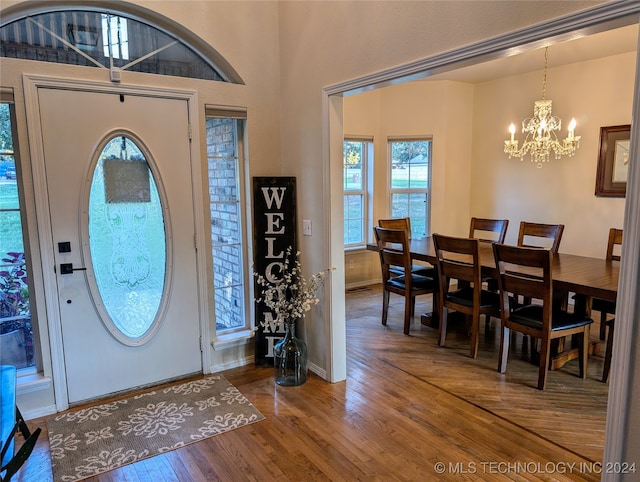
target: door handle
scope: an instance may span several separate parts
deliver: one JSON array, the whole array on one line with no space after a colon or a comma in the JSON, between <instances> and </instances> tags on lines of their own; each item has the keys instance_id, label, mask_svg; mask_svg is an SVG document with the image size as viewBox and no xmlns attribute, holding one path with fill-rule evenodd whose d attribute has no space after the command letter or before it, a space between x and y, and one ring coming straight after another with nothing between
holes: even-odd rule
<instances>
[{"instance_id":1,"label":"door handle","mask_svg":"<svg viewBox=\"0 0 640 482\"><path fill-rule=\"evenodd\" d=\"M88 269L86 267L78 268L73 268L73 264L71 263L64 263L60 264L60 274L71 274L75 271L79 271Z\"/></svg>"}]
</instances>

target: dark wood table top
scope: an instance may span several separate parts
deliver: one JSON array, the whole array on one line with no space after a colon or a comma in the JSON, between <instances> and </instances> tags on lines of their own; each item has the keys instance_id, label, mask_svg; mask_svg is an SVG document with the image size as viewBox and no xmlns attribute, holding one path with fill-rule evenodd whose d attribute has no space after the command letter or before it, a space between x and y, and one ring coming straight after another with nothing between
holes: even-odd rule
<instances>
[{"instance_id":1,"label":"dark wood table top","mask_svg":"<svg viewBox=\"0 0 640 482\"><path fill-rule=\"evenodd\" d=\"M603 259L561 253L553 254L552 274L554 287L564 291L570 291L580 295L615 301L617 294L620 262L616 261L607 261ZM436 255L431 236L425 238L413 239L409 242L412 259L436 264ZM480 242L480 262L485 275L493 277L497 277L495 262L491 243ZM377 252L377 245L368 243L367 249Z\"/></svg>"}]
</instances>

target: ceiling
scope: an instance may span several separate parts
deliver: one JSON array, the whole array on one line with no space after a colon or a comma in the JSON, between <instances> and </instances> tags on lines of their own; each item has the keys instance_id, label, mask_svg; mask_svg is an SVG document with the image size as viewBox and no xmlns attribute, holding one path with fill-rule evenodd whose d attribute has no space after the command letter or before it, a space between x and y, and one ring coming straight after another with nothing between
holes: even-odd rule
<instances>
[{"instance_id":1,"label":"ceiling","mask_svg":"<svg viewBox=\"0 0 640 482\"><path fill-rule=\"evenodd\" d=\"M636 51L638 43L638 24L628 26L594 34L548 46L548 68L563 65L591 60L608 56ZM544 63L544 48L529 50L520 54L489 61L439 74L430 77L424 81L441 80L451 80L472 83L478 83L504 77L542 70Z\"/></svg>"}]
</instances>

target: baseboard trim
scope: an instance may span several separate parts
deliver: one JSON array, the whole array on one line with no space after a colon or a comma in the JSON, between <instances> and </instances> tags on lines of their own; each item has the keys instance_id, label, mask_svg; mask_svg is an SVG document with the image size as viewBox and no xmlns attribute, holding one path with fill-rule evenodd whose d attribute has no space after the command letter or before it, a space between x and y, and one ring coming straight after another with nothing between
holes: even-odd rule
<instances>
[{"instance_id":1,"label":"baseboard trim","mask_svg":"<svg viewBox=\"0 0 640 482\"><path fill-rule=\"evenodd\" d=\"M37 409L25 411L21 409L21 413L24 419L27 421L47 416L57 413L57 408L55 404L51 405L37 408Z\"/></svg>"},{"instance_id":2,"label":"baseboard trim","mask_svg":"<svg viewBox=\"0 0 640 482\"><path fill-rule=\"evenodd\" d=\"M210 373L215 373L227 370L244 366L255 363L255 357L252 355L245 357L241 358L225 363L216 364L210 366Z\"/></svg>"},{"instance_id":3,"label":"baseboard trim","mask_svg":"<svg viewBox=\"0 0 640 482\"><path fill-rule=\"evenodd\" d=\"M346 284L345 286L345 290L349 291L348 290L360 288L382 283L380 279L373 279L375 280L370 280L352 283Z\"/></svg>"}]
</instances>

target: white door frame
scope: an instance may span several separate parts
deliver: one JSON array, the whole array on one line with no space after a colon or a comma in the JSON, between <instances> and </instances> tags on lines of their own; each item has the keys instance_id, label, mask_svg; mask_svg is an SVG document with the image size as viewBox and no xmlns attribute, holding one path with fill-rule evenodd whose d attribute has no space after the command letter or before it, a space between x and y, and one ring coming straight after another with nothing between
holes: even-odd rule
<instances>
[{"instance_id":1,"label":"white door frame","mask_svg":"<svg viewBox=\"0 0 640 482\"><path fill-rule=\"evenodd\" d=\"M55 402L57 411L66 410L69 406L62 340L62 328L58 295L51 224L49 216L50 208L47 192L45 162L39 111L38 88L46 88L89 91L94 92L169 98L186 101L188 105L188 115L191 133L191 142L190 146L191 164L192 198L197 246L206 246L201 172L199 128L199 109L197 92L192 91L87 81L79 79L59 78L25 74L23 80L27 124L29 133L29 145L31 157L36 211L39 224L38 235L43 273L44 294L54 385ZM208 373L211 365L211 354L207 344L203 344L202 340L209 340L210 336L207 296L206 257L204 250L198 248L196 255L198 291L198 308L201 338L202 365L204 373Z\"/></svg>"}]
</instances>

